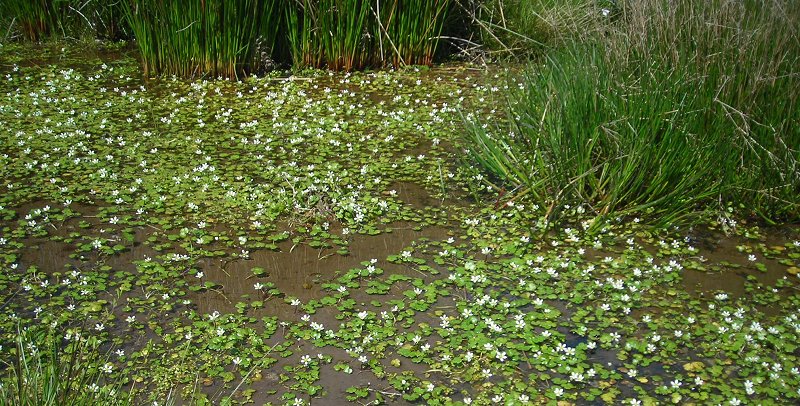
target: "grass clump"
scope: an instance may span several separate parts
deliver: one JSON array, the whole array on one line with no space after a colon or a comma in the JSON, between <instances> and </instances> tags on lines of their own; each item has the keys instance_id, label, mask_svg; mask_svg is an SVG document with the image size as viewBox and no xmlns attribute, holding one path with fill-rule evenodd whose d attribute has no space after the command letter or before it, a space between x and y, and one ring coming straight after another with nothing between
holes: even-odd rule
<instances>
[{"instance_id":1,"label":"grass clump","mask_svg":"<svg viewBox=\"0 0 800 406\"><path fill-rule=\"evenodd\" d=\"M230 78L259 69L259 64L271 56L271 51L275 44L280 17L279 2L275 0L264 0L210 1L185 3L178 1L136 0L124 3L125 18L133 33L140 51L145 75L158 74L174 74L191 77L205 74ZM258 53L259 47L266 51Z\"/></svg>"},{"instance_id":2,"label":"grass clump","mask_svg":"<svg viewBox=\"0 0 800 406\"><path fill-rule=\"evenodd\" d=\"M344 1L322 0L295 0L286 9L286 24L290 52L295 67L310 67L349 71L369 67L416 65L431 65L452 1L448 0L421 1L417 0L348 0Z\"/></svg>"},{"instance_id":3,"label":"grass clump","mask_svg":"<svg viewBox=\"0 0 800 406\"><path fill-rule=\"evenodd\" d=\"M112 2L68 0L7 0L0 3L0 21L3 22L6 38L14 31L27 40L36 42L44 40L50 37L71 38L82 38L86 37L110 39L120 39L126 35L124 26L121 22L122 1Z\"/></svg>"},{"instance_id":4,"label":"grass clump","mask_svg":"<svg viewBox=\"0 0 800 406\"><path fill-rule=\"evenodd\" d=\"M242 0L228 1L216 0L185 2L174 0L129 0L109 3L68 0L45 0L25 1L11 0L0 5L0 22L11 32L14 27L28 40L39 41L47 37L64 38L85 34L112 39L133 38L140 52L145 76L169 74L185 77L210 76L234 78L271 69L277 62L291 64L296 68L324 68L340 71L350 71L373 67L416 65L431 65L454 0L291 0Z\"/></svg>"},{"instance_id":5,"label":"grass clump","mask_svg":"<svg viewBox=\"0 0 800 406\"><path fill-rule=\"evenodd\" d=\"M587 0L474 0L460 2L461 8L467 15L473 26L479 42L488 55L493 58L526 58L539 55L547 48L577 38L585 38L594 34L603 27L603 23L613 17L614 2Z\"/></svg>"},{"instance_id":6,"label":"grass clump","mask_svg":"<svg viewBox=\"0 0 800 406\"><path fill-rule=\"evenodd\" d=\"M552 217L565 205L587 204L597 215L646 214L659 225L695 219L723 203L741 206L747 214L773 221L797 219L800 214L800 173L798 169L800 137L800 107L798 103L800 42L797 32L798 15L785 1L753 2L669 2L651 0L622 3L620 21L607 27L606 34L587 41L575 41L548 54L541 65L530 67L519 90L508 96L509 127L487 126L472 122L468 130L472 158L491 174L539 200L550 204Z\"/></svg>"},{"instance_id":7,"label":"grass clump","mask_svg":"<svg viewBox=\"0 0 800 406\"><path fill-rule=\"evenodd\" d=\"M365 44L362 39L370 12L370 2L358 0L347 0L342 2L333 0L303 0L286 7L288 38L294 66L327 67L333 70L350 70L363 67L365 63Z\"/></svg>"},{"instance_id":8,"label":"grass clump","mask_svg":"<svg viewBox=\"0 0 800 406\"><path fill-rule=\"evenodd\" d=\"M105 383L104 375L112 374L113 367L112 363L102 363L98 351L99 342L95 338L82 336L78 333L69 334L65 338L39 328L18 329L13 346L2 354L0 374L0 403L9 406L36 405L125 405L131 403L119 390L119 385L110 385Z\"/></svg>"},{"instance_id":9,"label":"grass clump","mask_svg":"<svg viewBox=\"0 0 800 406\"><path fill-rule=\"evenodd\" d=\"M379 39L381 59L384 65L391 61L391 66L416 65L431 65L452 1L448 0L395 0L386 2L375 2L380 9L381 17L376 35ZM391 58L386 58L385 46L391 49Z\"/></svg>"}]
</instances>

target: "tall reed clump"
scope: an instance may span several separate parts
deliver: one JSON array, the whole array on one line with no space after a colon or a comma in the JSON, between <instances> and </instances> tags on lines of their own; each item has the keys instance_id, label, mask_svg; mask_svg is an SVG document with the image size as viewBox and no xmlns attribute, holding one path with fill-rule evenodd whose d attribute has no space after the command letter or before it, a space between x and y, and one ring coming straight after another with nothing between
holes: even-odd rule
<instances>
[{"instance_id":1,"label":"tall reed clump","mask_svg":"<svg viewBox=\"0 0 800 406\"><path fill-rule=\"evenodd\" d=\"M469 121L470 156L498 180L510 184L549 206L554 217L565 204L587 204L598 216L634 214L648 216L654 224L665 225L694 220L724 203L740 207L745 215L757 215L770 221L800 219L800 70L800 37L797 30L800 14L788 0L683 2L646 0L621 3L622 18L594 40L577 42L549 53L541 66L532 66L525 76L523 89L508 96L509 127L484 125Z\"/></svg>"},{"instance_id":2,"label":"tall reed clump","mask_svg":"<svg viewBox=\"0 0 800 406\"><path fill-rule=\"evenodd\" d=\"M431 65L437 48L441 32L453 0L293 0L286 9L286 22L291 55L295 67L311 67L338 70L350 70L371 67L415 65Z\"/></svg>"},{"instance_id":3,"label":"tall reed clump","mask_svg":"<svg viewBox=\"0 0 800 406\"><path fill-rule=\"evenodd\" d=\"M107 384L104 375L110 374L112 364L96 365L103 362L97 352L97 345L92 338L72 335L68 341L58 335L37 328L18 330L13 347L4 353L11 355L10 359L0 358L0 364L6 364L0 371L0 404L12 406L101 405L124 405L131 404L131 399L120 391L120 384Z\"/></svg>"},{"instance_id":4,"label":"tall reed clump","mask_svg":"<svg viewBox=\"0 0 800 406\"><path fill-rule=\"evenodd\" d=\"M136 39L136 43L141 53L145 75L172 74L189 77L207 75L235 78L244 73L257 70L261 52L257 52L259 47L270 49L274 48L280 19L280 0L210 0L186 2L175 0L130 0L124 3L125 17Z\"/></svg>"},{"instance_id":5,"label":"tall reed clump","mask_svg":"<svg viewBox=\"0 0 800 406\"><path fill-rule=\"evenodd\" d=\"M118 39L124 37L126 31L124 26L120 24L121 20L120 14L122 5L120 1L107 2L103 1L69 0L4 0L0 5L0 14L11 24L11 28L17 28L24 38L31 41L41 41L49 37L70 38L97 37L101 38Z\"/></svg>"},{"instance_id":6,"label":"tall reed clump","mask_svg":"<svg viewBox=\"0 0 800 406\"><path fill-rule=\"evenodd\" d=\"M452 0L390 0L386 1L377 1L375 5L375 14L380 16L377 26L377 36L380 48L379 53L384 63L390 63L394 66L413 65L428 65L432 63L442 30L453 2Z\"/></svg>"},{"instance_id":7,"label":"tall reed clump","mask_svg":"<svg viewBox=\"0 0 800 406\"><path fill-rule=\"evenodd\" d=\"M365 67L369 43L366 34L370 13L370 2L362 0L298 0L286 8L286 17L289 43L294 65L298 67L308 66L317 68L326 67L333 70L348 70L359 69Z\"/></svg>"},{"instance_id":8,"label":"tall reed clump","mask_svg":"<svg viewBox=\"0 0 800 406\"><path fill-rule=\"evenodd\" d=\"M38 41L47 36L58 24L52 13L49 9L49 0L5 0L1 6L3 15L11 18L13 22L17 23L24 37L29 40Z\"/></svg>"}]
</instances>

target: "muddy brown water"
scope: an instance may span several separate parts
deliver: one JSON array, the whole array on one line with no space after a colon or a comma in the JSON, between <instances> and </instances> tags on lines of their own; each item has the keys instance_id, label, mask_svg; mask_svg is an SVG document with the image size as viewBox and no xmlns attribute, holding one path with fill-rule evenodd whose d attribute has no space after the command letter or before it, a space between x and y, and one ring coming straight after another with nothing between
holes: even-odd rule
<instances>
[{"instance_id":1,"label":"muddy brown water","mask_svg":"<svg viewBox=\"0 0 800 406\"><path fill-rule=\"evenodd\" d=\"M317 249L305 244L294 246L291 241L280 242L278 251L262 250L251 252L249 259L230 259L208 258L200 260L195 267L204 272L204 279L218 283L221 289L188 294L200 313L236 312L235 303L266 299L263 293L255 290L253 284L270 282L285 295L298 298L304 303L330 294L321 285L335 280L337 276L351 269L365 267L361 263L376 259L376 266L388 274L397 273L420 278L419 273L406 266L388 263L387 256L399 253L423 239L442 241L458 233L456 229L445 227L430 227L416 230L409 224L402 224L377 235L352 235L349 239L349 255L340 255L333 249ZM742 245L756 246L761 243L768 247L778 246L797 238L797 229L789 233L766 237L762 242L722 236L706 239L696 256L704 256L706 266L728 263L739 266L720 266L720 270L702 272L686 269L682 273L681 287L696 296L709 297L722 290L734 298L746 295L745 284L747 277L751 275L768 288L787 275L788 266L757 252L758 261L766 266L766 272L759 271L747 259L748 254L739 250ZM84 235L94 235L98 228L106 228L105 236L118 232L111 225L99 223L97 206L74 207L81 215L49 228L49 237L27 239L20 260L22 266L35 265L46 274L62 271L69 266L83 266L102 261L115 269L136 271L133 262L147 257L156 258L159 254L144 242L151 230L140 227L135 229L135 240L125 252L100 258L92 254L81 260L69 258L77 246L53 239L77 231ZM345 389L351 386L368 385L377 390L387 389L386 382L358 368L359 364L343 351L335 348L318 348L305 344L294 349L297 354L262 372L264 379L249 386L257 389L255 403L280 400L275 396L267 394L271 390L282 391L283 386L276 379L283 365L297 365L300 355L321 353L333 357L332 364L323 366L319 383L327 392L315 403L332 404L344 403ZM264 307L253 311L254 316L275 316L283 320L298 320L302 313L278 296L264 302ZM408 204L422 208L438 203L425 189L413 184L397 183L398 197ZM589 355L590 360L618 369L622 364L615 351L598 350ZM311 317L327 327L338 326L335 309L323 308ZM353 375L345 375L332 369L338 361L347 362L355 369ZM414 370L417 376L425 376L425 367L403 359L403 369ZM18 208L18 218L35 209L43 207L46 203L31 203ZM229 391L217 383L213 383L202 390L212 396ZM586 339L567 331L562 331L568 344L573 347ZM648 375L664 375L663 365L655 364L642 371ZM367 303L371 297L355 289L351 297L362 303ZM252 272L253 267L263 268L269 275L256 278ZM435 323L430 315L420 313L418 322ZM93 225L85 231L77 226L82 219ZM568 315L568 308L552 304ZM770 314L781 309L763 309ZM436 305L453 305L445 300ZM394 404L406 403L401 399L395 399ZM388 356L402 358L394 354Z\"/></svg>"},{"instance_id":2,"label":"muddy brown water","mask_svg":"<svg viewBox=\"0 0 800 406\"><path fill-rule=\"evenodd\" d=\"M251 252L249 258L230 261L223 259L202 259L198 265L207 280L222 285L221 292L215 291L202 292L192 297L200 312L211 313L215 311L225 312L235 311L235 305L243 295L257 301L262 294L254 288L254 284L270 282L285 295L297 298L303 302L323 297L326 293L320 285L334 280L338 275L355 268L364 268L363 262L377 259L375 266L388 272L401 273L409 272L407 268L399 267L386 261L387 256L400 253L414 242L424 238L431 240L443 240L449 238L448 229L441 227L430 227L417 231L407 226L392 229L377 235L355 235L349 240L349 255L338 255L334 250L313 248L305 244L293 246L291 242L281 243L279 252L264 250ZM284 305L282 300L271 300L266 303L262 313L295 318L295 308ZM264 269L267 273L266 277L255 277L252 270L257 267Z\"/></svg>"},{"instance_id":3,"label":"muddy brown water","mask_svg":"<svg viewBox=\"0 0 800 406\"><path fill-rule=\"evenodd\" d=\"M790 266L780 263L778 259L768 258L758 250L753 250L758 262L766 267L765 271L759 270L748 259L748 253L739 251L739 246L748 246L755 247L762 243L767 247L781 247L785 241L791 241L792 236L797 239L797 227L778 230L765 238L763 242L747 240L742 238L728 237L718 234L706 239L702 245L698 254L694 259L701 259L707 270L703 271L690 269L685 269L682 273L682 287L688 292L697 297L705 297L712 296L721 291L726 293L733 298L738 298L749 294L746 289L746 283L749 277L755 278L759 285L757 289L768 289L774 286L781 278L794 277L787 272ZM776 314L782 309L763 306L762 310L769 314ZM800 265L800 261L794 260L794 266ZM710 269L716 265L718 269Z\"/></svg>"},{"instance_id":4,"label":"muddy brown water","mask_svg":"<svg viewBox=\"0 0 800 406\"><path fill-rule=\"evenodd\" d=\"M412 182L398 182L391 185L389 189L397 192L397 198L415 208L421 210L430 207L438 207L444 202L443 200L434 198L424 187Z\"/></svg>"}]
</instances>

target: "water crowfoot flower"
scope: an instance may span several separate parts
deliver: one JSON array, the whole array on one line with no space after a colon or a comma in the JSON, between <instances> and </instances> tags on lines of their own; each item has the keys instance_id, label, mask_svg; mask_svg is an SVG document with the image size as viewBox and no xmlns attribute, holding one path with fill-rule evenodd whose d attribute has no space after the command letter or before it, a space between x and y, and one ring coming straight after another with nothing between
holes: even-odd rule
<instances>
[{"instance_id":1,"label":"water crowfoot flower","mask_svg":"<svg viewBox=\"0 0 800 406\"><path fill-rule=\"evenodd\" d=\"M748 380L744 382L745 392L749 395L753 395L755 392L753 388L753 382L749 380Z\"/></svg>"},{"instance_id":2,"label":"water crowfoot flower","mask_svg":"<svg viewBox=\"0 0 800 406\"><path fill-rule=\"evenodd\" d=\"M504 363L507 358L506 352L498 350L495 355L495 358L499 361Z\"/></svg>"}]
</instances>

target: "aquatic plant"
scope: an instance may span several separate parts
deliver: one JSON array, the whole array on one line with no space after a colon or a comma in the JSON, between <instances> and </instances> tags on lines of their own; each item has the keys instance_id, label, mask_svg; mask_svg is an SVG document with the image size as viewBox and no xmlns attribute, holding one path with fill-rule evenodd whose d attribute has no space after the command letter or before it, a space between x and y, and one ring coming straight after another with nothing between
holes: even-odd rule
<instances>
[{"instance_id":1,"label":"aquatic plant","mask_svg":"<svg viewBox=\"0 0 800 406\"><path fill-rule=\"evenodd\" d=\"M107 384L115 379L111 377L114 367L112 363L100 362L99 341L88 333L85 337L79 330L68 332L64 338L54 332L36 327L18 328L13 346L0 360L7 367L0 372L0 402L5 405L13 406L34 405L86 405L90 404L109 405L125 405L131 403L125 394L121 392L119 384Z\"/></svg>"},{"instance_id":2,"label":"aquatic plant","mask_svg":"<svg viewBox=\"0 0 800 406\"><path fill-rule=\"evenodd\" d=\"M379 67L384 66L431 65L452 1L448 0L425 1L409 0L393 0L389 1L373 0L349 0L345 2L326 0L296 0L287 9L287 30L293 62L296 67L306 66L348 71L368 66Z\"/></svg>"},{"instance_id":3,"label":"aquatic plant","mask_svg":"<svg viewBox=\"0 0 800 406\"><path fill-rule=\"evenodd\" d=\"M336 1L332 0L297 0L286 7L286 21L291 54L296 68L305 66L349 71L365 67L365 58L369 50L368 36L364 35L368 29L371 1L357 0Z\"/></svg>"},{"instance_id":4,"label":"aquatic plant","mask_svg":"<svg viewBox=\"0 0 800 406\"><path fill-rule=\"evenodd\" d=\"M10 62L0 86L0 160L0 360L14 360L20 330L50 326L63 345L75 343L73 325L84 325L81 336L94 340L85 366L130 385L133 404L171 401L198 404L257 403L289 404L410 401L429 404L660 403L734 404L795 402L800 399L798 267L800 239L796 229L764 229L742 221L745 210L733 207L704 228L653 230L639 218L609 217L596 221L586 205L563 207L577 216L577 224L546 229L547 206L489 191L478 175L458 166L459 110L486 124L503 117L495 98L520 83L502 81L505 72L445 67L342 73L308 70L300 77L275 74L238 81L168 78L144 82L138 62L129 54L86 60L85 48L17 43L0 46L0 57Z\"/></svg>"},{"instance_id":5,"label":"aquatic plant","mask_svg":"<svg viewBox=\"0 0 800 406\"><path fill-rule=\"evenodd\" d=\"M442 30L447 20L453 1L449 0L391 0L382 2L378 0L375 5L375 14L381 17L375 26L379 43L380 55L386 65L391 61L391 66L416 65L431 65L436 50Z\"/></svg>"},{"instance_id":6,"label":"aquatic plant","mask_svg":"<svg viewBox=\"0 0 800 406\"><path fill-rule=\"evenodd\" d=\"M27 1L8 1L3 3L2 7L2 11L5 16L9 16L20 25L21 30L24 36L29 40L36 41L46 36L50 30L56 28L53 19L51 15L52 11L48 10L48 6L49 2L47 0Z\"/></svg>"},{"instance_id":7,"label":"aquatic plant","mask_svg":"<svg viewBox=\"0 0 800 406\"><path fill-rule=\"evenodd\" d=\"M767 220L796 219L800 214L799 129L800 113L797 92L790 91L800 83L795 70L800 57L800 41L794 28L799 14L777 0L758 5L734 3L666 3L655 0L622 6L623 17L601 37L550 52L542 64L531 65L520 91L510 92L508 106L509 126L470 122L468 146L472 157L497 179L551 207L554 217L564 205L589 204L590 210L598 216L642 213L661 226L698 217L707 210L720 210L720 201L740 206ZM776 41L782 45L779 51L771 45Z\"/></svg>"},{"instance_id":8,"label":"aquatic plant","mask_svg":"<svg viewBox=\"0 0 800 406\"><path fill-rule=\"evenodd\" d=\"M0 4L0 16L7 20L9 33L17 24L24 38L35 42L44 40L48 37L69 38L80 38L84 37L101 38L114 40L124 37L126 28L122 26L121 6L122 2L118 1L112 2L67 0L8 0Z\"/></svg>"},{"instance_id":9,"label":"aquatic plant","mask_svg":"<svg viewBox=\"0 0 800 406\"><path fill-rule=\"evenodd\" d=\"M174 74L188 77L206 75L235 78L244 73L258 70L260 61L270 57L275 45L280 18L280 3L276 0L239 0L231 2L215 1L192 2L139 0L123 2L126 20L132 31L141 54L145 75Z\"/></svg>"},{"instance_id":10,"label":"aquatic plant","mask_svg":"<svg viewBox=\"0 0 800 406\"><path fill-rule=\"evenodd\" d=\"M297 67L312 66L321 66L323 62L322 55L316 38L317 34L316 29L316 8L310 0L298 0L285 8L286 18L286 28L288 40L293 66Z\"/></svg>"}]
</instances>

